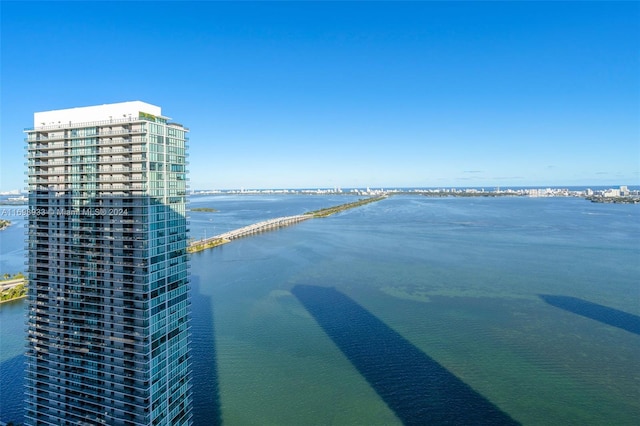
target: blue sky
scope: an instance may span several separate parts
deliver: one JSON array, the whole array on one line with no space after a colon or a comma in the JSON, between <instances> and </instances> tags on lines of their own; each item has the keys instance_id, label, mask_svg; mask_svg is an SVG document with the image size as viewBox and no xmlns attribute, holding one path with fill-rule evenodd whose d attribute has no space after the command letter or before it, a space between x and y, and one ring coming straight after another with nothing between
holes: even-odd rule
<instances>
[{"instance_id":1,"label":"blue sky","mask_svg":"<svg viewBox=\"0 0 640 426\"><path fill-rule=\"evenodd\" d=\"M288 2L278 3L164 2L1 2L1 93L0 190L24 188L24 127L32 126L34 112L139 99L162 107L163 113L190 128L191 188L378 187L640 185L640 4L636 2L392 2Z\"/></svg>"}]
</instances>

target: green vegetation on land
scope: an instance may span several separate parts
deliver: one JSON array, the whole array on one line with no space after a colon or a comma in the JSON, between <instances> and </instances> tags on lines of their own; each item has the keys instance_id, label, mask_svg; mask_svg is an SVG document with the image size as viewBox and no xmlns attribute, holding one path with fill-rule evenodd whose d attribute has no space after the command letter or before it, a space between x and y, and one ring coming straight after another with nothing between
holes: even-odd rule
<instances>
[{"instance_id":1,"label":"green vegetation on land","mask_svg":"<svg viewBox=\"0 0 640 426\"><path fill-rule=\"evenodd\" d=\"M612 197L594 196L590 196L585 199L595 203L601 203L624 204L640 204L640 198L636 196L633 197L629 196Z\"/></svg>"},{"instance_id":2,"label":"green vegetation on land","mask_svg":"<svg viewBox=\"0 0 640 426\"><path fill-rule=\"evenodd\" d=\"M21 298L26 296L28 288L27 285L23 283L10 288L4 291L0 292L0 303L12 300Z\"/></svg>"},{"instance_id":3,"label":"green vegetation on land","mask_svg":"<svg viewBox=\"0 0 640 426\"><path fill-rule=\"evenodd\" d=\"M490 197L520 197L524 194L509 192L494 192L490 191L482 192L479 191L475 192L464 192L460 191L456 192L444 191L439 191L435 192L424 192L420 194L428 197Z\"/></svg>"},{"instance_id":4,"label":"green vegetation on land","mask_svg":"<svg viewBox=\"0 0 640 426\"><path fill-rule=\"evenodd\" d=\"M219 211L213 208L203 207L198 207L200 208L195 208L189 209L193 212L216 212Z\"/></svg>"},{"instance_id":5,"label":"green vegetation on land","mask_svg":"<svg viewBox=\"0 0 640 426\"><path fill-rule=\"evenodd\" d=\"M0 230L3 230L8 227L11 223L9 220L0 219Z\"/></svg>"},{"instance_id":6,"label":"green vegetation on land","mask_svg":"<svg viewBox=\"0 0 640 426\"><path fill-rule=\"evenodd\" d=\"M188 253L193 253L201 251L221 245L222 245L227 243L231 241L227 239L218 238L220 239L215 239L204 243L198 242L193 242L188 245L187 250Z\"/></svg>"},{"instance_id":7,"label":"green vegetation on land","mask_svg":"<svg viewBox=\"0 0 640 426\"><path fill-rule=\"evenodd\" d=\"M4 280L5 281L11 281L21 279L25 279L25 277L23 273L19 272L20 273L17 273L12 276L11 275L7 273L3 274L1 279L0 280L0 284L2 284Z\"/></svg>"},{"instance_id":8,"label":"green vegetation on land","mask_svg":"<svg viewBox=\"0 0 640 426\"><path fill-rule=\"evenodd\" d=\"M24 275L21 273L14 274L13 276L5 273L2 277L3 278L0 282L0 303L24 297L27 295L28 287Z\"/></svg>"},{"instance_id":9,"label":"green vegetation on land","mask_svg":"<svg viewBox=\"0 0 640 426\"><path fill-rule=\"evenodd\" d=\"M375 202L380 200L386 198L386 196L378 196L380 197L375 197L364 199L349 203L332 207L322 209L310 212L305 214L311 215L315 218L326 217L334 214L340 212L353 208L368 204L369 203Z\"/></svg>"}]
</instances>

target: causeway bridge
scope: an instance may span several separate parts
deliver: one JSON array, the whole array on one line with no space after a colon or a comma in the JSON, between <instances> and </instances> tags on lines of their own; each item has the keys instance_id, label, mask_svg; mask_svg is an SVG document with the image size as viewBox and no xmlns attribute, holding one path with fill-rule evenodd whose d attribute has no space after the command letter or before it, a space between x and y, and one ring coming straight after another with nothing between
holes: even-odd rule
<instances>
[{"instance_id":1,"label":"causeway bridge","mask_svg":"<svg viewBox=\"0 0 640 426\"><path fill-rule=\"evenodd\" d=\"M260 222L231 231L204 239L193 241L188 245L187 251L191 253L200 251L230 242L232 240L262 232L271 230L291 225L313 218L326 217L343 211L387 198L386 194L381 196L373 197L356 201L341 205L325 208L304 214L277 218Z\"/></svg>"},{"instance_id":2,"label":"causeway bridge","mask_svg":"<svg viewBox=\"0 0 640 426\"><path fill-rule=\"evenodd\" d=\"M255 234L276 229L282 227L289 226L315 217L310 214L301 214L303 215L286 216L263 221L256 223L218 235L190 242L188 248L190 252L200 251L208 248L227 243L233 240Z\"/></svg>"},{"instance_id":3,"label":"causeway bridge","mask_svg":"<svg viewBox=\"0 0 640 426\"><path fill-rule=\"evenodd\" d=\"M16 279L5 280L1 282L0 283L0 292L11 289L12 288L22 284L26 284L26 279L24 278L14 278Z\"/></svg>"}]
</instances>

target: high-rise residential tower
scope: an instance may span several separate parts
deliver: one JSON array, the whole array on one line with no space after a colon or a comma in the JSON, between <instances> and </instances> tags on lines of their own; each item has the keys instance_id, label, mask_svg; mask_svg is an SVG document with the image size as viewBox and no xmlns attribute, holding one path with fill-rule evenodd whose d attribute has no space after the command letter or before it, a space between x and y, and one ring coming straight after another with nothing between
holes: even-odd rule
<instances>
[{"instance_id":1,"label":"high-rise residential tower","mask_svg":"<svg viewBox=\"0 0 640 426\"><path fill-rule=\"evenodd\" d=\"M137 101L34 113L34 127L26 130L29 204L28 231L28 327L25 423L33 425L178 425L191 423L191 384L189 352L189 319L186 202L186 147L188 129L162 115L160 107Z\"/></svg>"}]
</instances>

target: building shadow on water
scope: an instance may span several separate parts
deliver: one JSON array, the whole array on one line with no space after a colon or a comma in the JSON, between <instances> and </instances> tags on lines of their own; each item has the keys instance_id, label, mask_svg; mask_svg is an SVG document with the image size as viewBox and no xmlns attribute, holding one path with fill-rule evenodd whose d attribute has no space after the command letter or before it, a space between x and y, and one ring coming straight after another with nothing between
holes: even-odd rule
<instances>
[{"instance_id":1,"label":"building shadow on water","mask_svg":"<svg viewBox=\"0 0 640 426\"><path fill-rule=\"evenodd\" d=\"M640 336L640 316L632 314L602 305L569 296L549 295L543 294L539 296L542 300L551 305L562 309L597 321L608 325L622 329Z\"/></svg>"},{"instance_id":2,"label":"building shadow on water","mask_svg":"<svg viewBox=\"0 0 640 426\"><path fill-rule=\"evenodd\" d=\"M193 382L192 394L193 398L193 425L198 426L217 426L222 425L222 419L220 402L215 335L211 297L204 295L200 292L200 281L198 275L191 275L191 306L192 310L191 325L191 363Z\"/></svg>"},{"instance_id":3,"label":"building shadow on water","mask_svg":"<svg viewBox=\"0 0 640 426\"><path fill-rule=\"evenodd\" d=\"M26 357L23 355L18 355L0 363L0 421L8 423L22 424L24 416L24 376Z\"/></svg>"},{"instance_id":4,"label":"building shadow on water","mask_svg":"<svg viewBox=\"0 0 640 426\"><path fill-rule=\"evenodd\" d=\"M306 285L297 285L291 291L389 407L405 425L510 425L518 423L482 396L353 300L334 288Z\"/></svg>"}]
</instances>

